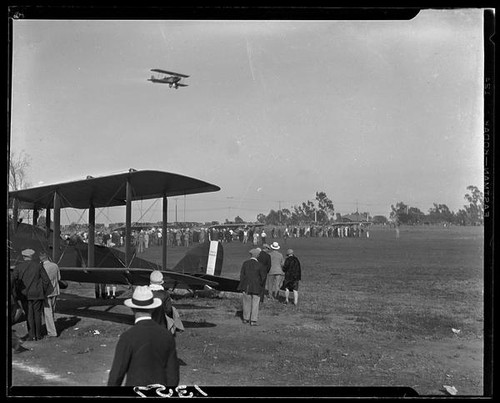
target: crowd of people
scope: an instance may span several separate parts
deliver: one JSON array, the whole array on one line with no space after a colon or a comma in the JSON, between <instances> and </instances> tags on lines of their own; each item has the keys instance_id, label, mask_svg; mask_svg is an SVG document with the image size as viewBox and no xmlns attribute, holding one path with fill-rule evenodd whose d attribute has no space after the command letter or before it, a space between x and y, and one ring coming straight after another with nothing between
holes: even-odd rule
<instances>
[{"instance_id":1,"label":"crowd of people","mask_svg":"<svg viewBox=\"0 0 500 403\"><path fill-rule=\"evenodd\" d=\"M121 334L116 345L108 380L108 386L130 386L160 384L169 387L176 387L179 383L179 364L176 345L176 333L184 329L178 313L172 302L169 292L163 287L164 281L162 272L154 269L150 274L150 285L135 287L132 297L124 300L124 305L130 308L134 315L134 325ZM33 249L22 250L23 261L14 268L11 278L11 294L12 318L19 318L18 310L22 310L26 314L27 334L20 338L12 329L12 348L16 354L27 350L21 343L25 340L39 341L46 337L58 337L54 316L57 298L60 292L61 275L58 265L51 261L48 255L42 252L37 256ZM285 304L289 302L290 293L293 293L293 304L298 305L298 293L301 276L301 265L291 248L286 251L286 257L281 253L279 243L275 241L269 245L266 243L249 251L250 258L244 261L241 268L238 289L242 294L242 321L253 326L258 326L259 309L265 300L277 301L280 290L285 292Z\"/></svg>"},{"instance_id":2,"label":"crowd of people","mask_svg":"<svg viewBox=\"0 0 500 403\"><path fill-rule=\"evenodd\" d=\"M138 254L142 254L151 246L158 246L166 242L169 247L189 247L198 243L203 243L207 240L225 243L236 241L243 243L248 243L259 246L278 239L286 240L290 238L359 238L364 237L369 238L369 227L361 224L349 224L343 225L299 225L277 226L243 225L239 227L221 226L188 228L190 227L168 228L165 236L161 228L154 227L134 230L131 233L131 242ZM108 247L124 246L125 230L118 230L97 231L95 242ZM67 234L65 237L68 243L88 242L88 233L83 231L72 235Z\"/></svg>"},{"instance_id":3,"label":"crowd of people","mask_svg":"<svg viewBox=\"0 0 500 403\"><path fill-rule=\"evenodd\" d=\"M270 245L264 243L262 248L254 248L249 251L250 258L244 261L240 270L240 281L237 289L242 292L242 322L257 327L260 305L264 303L266 297L272 301L277 301L279 296L280 290L284 291L285 297L284 303L288 305L289 301L290 292L293 292L293 304L298 306L298 297L299 283L301 279L301 265L299 259L294 255L294 251L291 249L286 250L286 258L279 252L280 246L278 242L274 242Z\"/></svg>"}]
</instances>

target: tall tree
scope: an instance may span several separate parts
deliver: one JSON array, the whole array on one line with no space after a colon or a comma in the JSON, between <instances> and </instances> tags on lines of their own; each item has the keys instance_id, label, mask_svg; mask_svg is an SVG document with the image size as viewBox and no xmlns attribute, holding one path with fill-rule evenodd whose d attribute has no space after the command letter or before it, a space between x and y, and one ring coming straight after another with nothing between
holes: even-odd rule
<instances>
[{"instance_id":1,"label":"tall tree","mask_svg":"<svg viewBox=\"0 0 500 403\"><path fill-rule=\"evenodd\" d=\"M334 207L333 203L327 196L325 192L316 192L316 199L318 208L317 213L317 221L324 223L328 223L334 216Z\"/></svg>"},{"instance_id":2,"label":"tall tree","mask_svg":"<svg viewBox=\"0 0 500 403\"><path fill-rule=\"evenodd\" d=\"M27 180L27 172L31 162L31 158L23 150L18 154L11 150L9 161L9 191L19 190L24 189L30 186L30 184ZM16 200L13 205L8 207L12 208L12 215L13 223L17 223L19 215L19 207Z\"/></svg>"},{"instance_id":3,"label":"tall tree","mask_svg":"<svg viewBox=\"0 0 500 403\"><path fill-rule=\"evenodd\" d=\"M469 205L465 205L464 207L467 213L469 221L472 225L481 224L484 218L484 194L475 186L471 185L466 188L470 193L465 194L465 199L468 201Z\"/></svg>"},{"instance_id":4,"label":"tall tree","mask_svg":"<svg viewBox=\"0 0 500 403\"><path fill-rule=\"evenodd\" d=\"M397 206L391 205L391 211L390 216L391 220L397 223L407 223L409 218L408 213L409 206L402 202L399 202L395 205Z\"/></svg>"},{"instance_id":5,"label":"tall tree","mask_svg":"<svg viewBox=\"0 0 500 403\"><path fill-rule=\"evenodd\" d=\"M429 213L428 217L430 221L434 223L443 222L453 222L455 219L454 213L450 211L447 205L443 204L439 204L433 203L433 208L429 209Z\"/></svg>"},{"instance_id":6,"label":"tall tree","mask_svg":"<svg viewBox=\"0 0 500 403\"><path fill-rule=\"evenodd\" d=\"M260 223L265 224L266 222L266 216L264 214L260 213L259 213L256 218L257 222Z\"/></svg>"}]
</instances>

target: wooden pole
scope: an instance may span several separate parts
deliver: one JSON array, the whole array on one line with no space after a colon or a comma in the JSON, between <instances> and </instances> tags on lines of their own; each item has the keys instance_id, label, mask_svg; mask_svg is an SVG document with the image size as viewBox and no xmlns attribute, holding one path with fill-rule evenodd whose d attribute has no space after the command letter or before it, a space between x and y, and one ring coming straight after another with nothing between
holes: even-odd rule
<instances>
[{"instance_id":1,"label":"wooden pole","mask_svg":"<svg viewBox=\"0 0 500 403\"><path fill-rule=\"evenodd\" d=\"M125 259L126 267L128 267L131 262L131 211L132 191L132 187L129 178L126 184L126 217L125 240Z\"/></svg>"},{"instance_id":2,"label":"wooden pole","mask_svg":"<svg viewBox=\"0 0 500 403\"><path fill-rule=\"evenodd\" d=\"M168 209L168 203L167 198L164 194L163 199L162 222L162 270L167 270L167 227L168 219L167 215Z\"/></svg>"},{"instance_id":3,"label":"wooden pole","mask_svg":"<svg viewBox=\"0 0 500 403\"><path fill-rule=\"evenodd\" d=\"M88 221L88 254L87 259L88 257L87 267L95 267L95 207L92 205L89 206Z\"/></svg>"},{"instance_id":4,"label":"wooden pole","mask_svg":"<svg viewBox=\"0 0 500 403\"><path fill-rule=\"evenodd\" d=\"M37 208L38 207L34 207L33 212L33 220L32 224L33 226L37 226L37 224L39 216L39 212Z\"/></svg>"},{"instance_id":5,"label":"wooden pole","mask_svg":"<svg viewBox=\"0 0 500 403\"><path fill-rule=\"evenodd\" d=\"M54 210L54 221L53 244L53 252L52 257L53 261L57 263L59 259L60 245L60 209L61 211L60 202L60 197L56 191L54 194L54 200L53 204Z\"/></svg>"},{"instance_id":6,"label":"wooden pole","mask_svg":"<svg viewBox=\"0 0 500 403\"><path fill-rule=\"evenodd\" d=\"M48 206L46 209L46 238L48 239L50 235L51 214L51 210Z\"/></svg>"}]
</instances>

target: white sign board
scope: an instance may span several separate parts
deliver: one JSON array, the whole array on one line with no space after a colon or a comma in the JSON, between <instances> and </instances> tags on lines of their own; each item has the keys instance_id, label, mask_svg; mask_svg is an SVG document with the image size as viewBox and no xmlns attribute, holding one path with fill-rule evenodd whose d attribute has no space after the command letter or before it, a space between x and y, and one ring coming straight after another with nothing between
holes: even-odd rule
<instances>
[{"instance_id":1,"label":"white sign board","mask_svg":"<svg viewBox=\"0 0 500 403\"><path fill-rule=\"evenodd\" d=\"M214 275L215 271L215 267L217 254L218 246L218 241L210 241L210 246L207 265L206 274Z\"/></svg>"}]
</instances>

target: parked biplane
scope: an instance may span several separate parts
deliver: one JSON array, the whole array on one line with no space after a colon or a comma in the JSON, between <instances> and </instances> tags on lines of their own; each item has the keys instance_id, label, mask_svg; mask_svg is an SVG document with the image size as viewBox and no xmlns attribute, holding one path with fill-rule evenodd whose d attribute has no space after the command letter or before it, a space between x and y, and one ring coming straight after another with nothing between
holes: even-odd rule
<instances>
[{"instance_id":1,"label":"parked biplane","mask_svg":"<svg viewBox=\"0 0 500 403\"><path fill-rule=\"evenodd\" d=\"M152 74L148 81L156 83L168 84L170 88L174 87L176 89L179 87L184 87L189 85L180 82L183 78L187 78L190 76L186 75L172 72L160 69L151 69L152 72L157 73L156 75Z\"/></svg>"},{"instance_id":2,"label":"parked biplane","mask_svg":"<svg viewBox=\"0 0 500 403\"><path fill-rule=\"evenodd\" d=\"M194 246L171 270L166 270L166 241L162 245L162 266L134 256L131 238L131 201L163 197L163 233L167 233L167 197L217 191L219 187L196 179L167 172L130 170L129 172L115 175L93 178L9 192L9 201L16 204L16 209L33 209L33 225L18 223L15 217L9 225L9 257L12 265L20 259L21 251L27 247L39 252L50 252L53 261L59 264L62 280L88 283L138 285L149 284L149 275L154 270L162 270L166 288L185 288L193 291L209 287L221 291L236 291L238 280L221 277L223 258L222 245L218 242L208 242ZM126 205L125 252L112 248L95 244L95 208L109 207ZM65 242L60 235L60 212L62 208L88 209L89 225L88 242ZM38 211L46 208L46 230L36 226L38 219ZM53 211L53 230L50 230L51 210Z\"/></svg>"}]
</instances>

